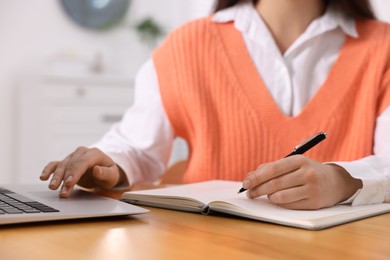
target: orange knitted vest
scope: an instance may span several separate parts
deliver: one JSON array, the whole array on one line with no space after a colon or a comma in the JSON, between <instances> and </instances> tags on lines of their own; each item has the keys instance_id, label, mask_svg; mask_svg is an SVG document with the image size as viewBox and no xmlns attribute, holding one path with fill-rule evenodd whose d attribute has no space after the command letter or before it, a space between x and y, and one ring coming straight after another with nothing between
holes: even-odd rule
<instances>
[{"instance_id":1,"label":"orange knitted vest","mask_svg":"<svg viewBox=\"0 0 390 260\"><path fill-rule=\"evenodd\" d=\"M305 155L321 162L328 161L346 161L358 159L372 154L376 118L390 103L390 74L389 70L390 52L390 30L388 25L375 21L357 21L359 38L347 38L338 59L317 94L312 98L299 115L292 117L285 116L280 110L266 88L251 59L241 35L234 27L232 23L221 24L212 22L209 17L189 23L170 34L166 40L156 51L153 56L164 108L176 135L186 139L191 150L184 182L194 182L215 179L242 180L248 172L253 170L262 163L276 160L285 156L302 140L320 131L328 132L328 138Z\"/></svg>"}]
</instances>

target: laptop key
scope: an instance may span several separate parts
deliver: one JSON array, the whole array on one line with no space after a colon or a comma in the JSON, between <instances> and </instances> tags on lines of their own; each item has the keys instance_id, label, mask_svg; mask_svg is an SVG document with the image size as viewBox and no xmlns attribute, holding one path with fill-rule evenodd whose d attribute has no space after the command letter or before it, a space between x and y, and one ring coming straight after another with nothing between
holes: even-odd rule
<instances>
[{"instance_id":1,"label":"laptop key","mask_svg":"<svg viewBox=\"0 0 390 260\"><path fill-rule=\"evenodd\" d=\"M5 211L3 212L9 214L32 213L42 213L59 212L59 210L53 208L41 203L21 195L7 190L8 193L0 194L0 210Z\"/></svg>"},{"instance_id":2,"label":"laptop key","mask_svg":"<svg viewBox=\"0 0 390 260\"><path fill-rule=\"evenodd\" d=\"M31 199L16 193L11 193L7 194L7 196L13 199L24 203L31 202L35 202L35 201Z\"/></svg>"},{"instance_id":3,"label":"laptop key","mask_svg":"<svg viewBox=\"0 0 390 260\"><path fill-rule=\"evenodd\" d=\"M30 206L43 212L59 212L59 210L53 208L43 204L36 201L32 201L34 202L26 202L25 204L29 205Z\"/></svg>"},{"instance_id":4,"label":"laptop key","mask_svg":"<svg viewBox=\"0 0 390 260\"><path fill-rule=\"evenodd\" d=\"M28 213L39 213L43 212L34 208L30 208L28 209L22 209L23 212Z\"/></svg>"},{"instance_id":5,"label":"laptop key","mask_svg":"<svg viewBox=\"0 0 390 260\"><path fill-rule=\"evenodd\" d=\"M16 205L12 205L14 206L22 211L26 213L37 213L41 212L41 211L27 205L21 203L21 204Z\"/></svg>"},{"instance_id":6,"label":"laptop key","mask_svg":"<svg viewBox=\"0 0 390 260\"><path fill-rule=\"evenodd\" d=\"M16 208L12 207L5 207L0 209L6 213L11 214L19 214L24 212Z\"/></svg>"}]
</instances>

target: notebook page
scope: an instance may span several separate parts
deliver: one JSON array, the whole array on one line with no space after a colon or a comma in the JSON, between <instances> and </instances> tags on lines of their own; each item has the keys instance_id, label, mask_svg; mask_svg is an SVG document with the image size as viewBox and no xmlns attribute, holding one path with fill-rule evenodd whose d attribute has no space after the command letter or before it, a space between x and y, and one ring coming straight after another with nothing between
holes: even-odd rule
<instances>
[{"instance_id":1,"label":"notebook page","mask_svg":"<svg viewBox=\"0 0 390 260\"><path fill-rule=\"evenodd\" d=\"M350 217L355 215L358 216L383 210L390 210L390 204L383 204L365 205L353 207L349 205L337 205L332 207L315 210L296 210L286 209L272 203L265 197L261 197L253 200L246 198L234 198L226 199L222 202L217 202L213 208L228 209L242 212L243 214L268 218L277 218L281 220L317 221L326 220L331 220L335 218L342 218L343 216ZM234 205L234 206L227 205L229 204ZM220 206L216 205L220 203Z\"/></svg>"},{"instance_id":2,"label":"notebook page","mask_svg":"<svg viewBox=\"0 0 390 260\"><path fill-rule=\"evenodd\" d=\"M141 191L125 192L132 195L152 195L158 197L162 196L178 198L181 197L191 198L201 202L204 204L207 204L212 201L219 200L224 200L225 198L240 197L245 197L245 194L237 194L237 192L240 188L242 183L240 182L228 181L207 181L209 182L196 183L185 185L181 185L165 188L150 190ZM123 196L126 198L126 194Z\"/></svg>"}]
</instances>

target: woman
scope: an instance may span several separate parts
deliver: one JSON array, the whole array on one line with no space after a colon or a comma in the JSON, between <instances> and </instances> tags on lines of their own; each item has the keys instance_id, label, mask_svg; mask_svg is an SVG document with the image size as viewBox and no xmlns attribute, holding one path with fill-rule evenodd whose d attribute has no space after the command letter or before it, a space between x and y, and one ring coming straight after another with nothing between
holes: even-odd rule
<instances>
[{"instance_id":1,"label":"woman","mask_svg":"<svg viewBox=\"0 0 390 260\"><path fill-rule=\"evenodd\" d=\"M179 136L187 140L190 150L190 157L184 180L190 182L217 179L242 180L249 198L265 195L274 203L286 208L301 209L314 209L331 206L344 201L353 205L384 202L389 202L390 181L389 139L386 134L390 128L390 75L389 71L390 41L389 26L373 20L368 1L276 0L255 1L217 1L217 11L212 17L192 22L173 32L141 69L136 80L136 102L126 114L122 122L114 127L94 148L79 148L62 161L48 163L40 178L45 181L51 176L50 189L56 189L62 184L60 196L68 197L76 183L87 187L116 188L157 179L164 171L174 137ZM303 155L282 158L300 141L318 131L329 132L327 140Z\"/></svg>"}]
</instances>

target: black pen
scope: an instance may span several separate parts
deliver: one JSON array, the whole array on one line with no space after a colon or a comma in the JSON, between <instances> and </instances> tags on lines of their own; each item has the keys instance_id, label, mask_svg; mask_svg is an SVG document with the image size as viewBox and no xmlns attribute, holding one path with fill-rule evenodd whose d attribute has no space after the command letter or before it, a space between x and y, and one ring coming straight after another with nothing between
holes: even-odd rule
<instances>
[{"instance_id":1,"label":"black pen","mask_svg":"<svg viewBox=\"0 0 390 260\"><path fill-rule=\"evenodd\" d=\"M284 158L291 156L304 153L315 146L316 145L326 138L327 134L328 133L323 132L319 132L313 136L303 141L295 147L293 151ZM241 188L238 192L239 194L247 190L245 188Z\"/></svg>"}]
</instances>

